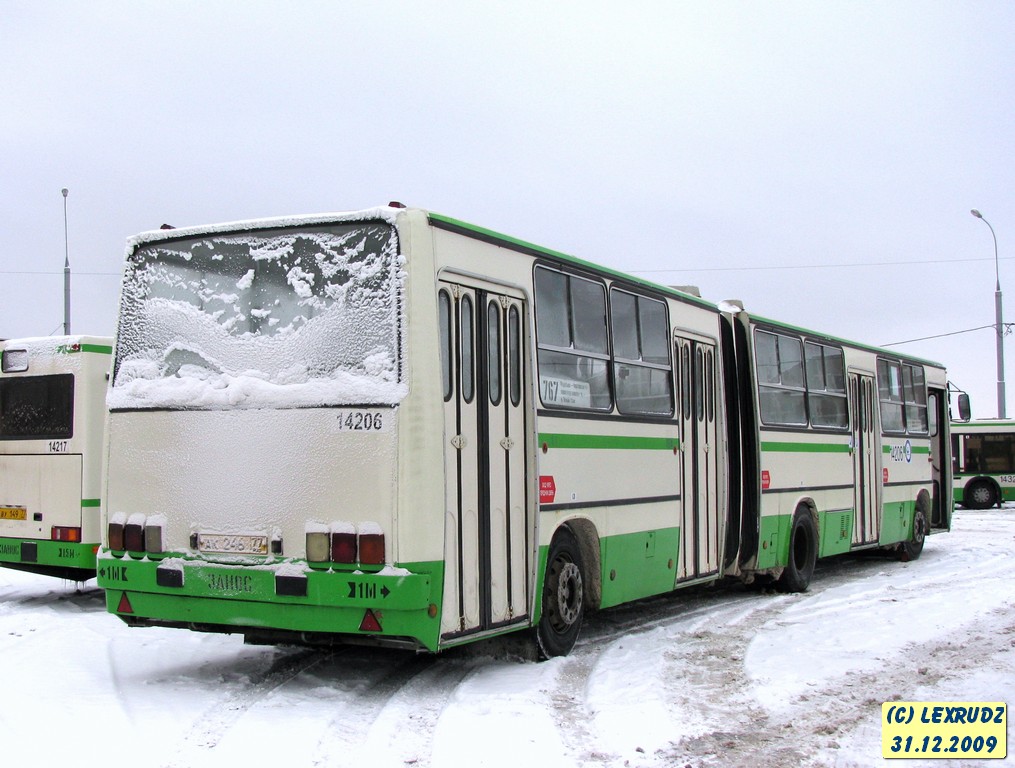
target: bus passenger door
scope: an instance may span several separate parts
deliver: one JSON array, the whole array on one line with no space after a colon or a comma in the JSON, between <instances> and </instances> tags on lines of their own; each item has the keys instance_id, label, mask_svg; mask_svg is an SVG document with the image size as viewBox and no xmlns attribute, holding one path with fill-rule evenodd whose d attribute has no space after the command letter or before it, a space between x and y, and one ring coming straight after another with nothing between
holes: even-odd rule
<instances>
[{"instance_id":1,"label":"bus passenger door","mask_svg":"<svg viewBox=\"0 0 1015 768\"><path fill-rule=\"evenodd\" d=\"M932 475L933 493L930 527L949 529L953 494L951 483L950 437L948 427L948 400L946 390L931 387L928 392L928 411L931 442L930 447L930 458Z\"/></svg>"},{"instance_id":2,"label":"bus passenger door","mask_svg":"<svg viewBox=\"0 0 1015 768\"><path fill-rule=\"evenodd\" d=\"M445 580L441 635L447 639L527 619L527 541L526 500L524 352L525 305L522 299L465 285L441 283L439 297L443 356L450 353L450 366L444 364L446 513L445 518Z\"/></svg>"},{"instance_id":3,"label":"bus passenger door","mask_svg":"<svg viewBox=\"0 0 1015 768\"><path fill-rule=\"evenodd\" d=\"M675 404L680 428L681 482L680 548L676 581L687 581L717 573L719 569L719 545L720 527L718 519L716 397L715 372L715 345L687 338L677 338L675 353L679 395Z\"/></svg>"},{"instance_id":4,"label":"bus passenger door","mask_svg":"<svg viewBox=\"0 0 1015 768\"><path fill-rule=\"evenodd\" d=\"M853 475L854 511L852 545L859 546L878 542L880 532L880 492L882 481L878 474L878 452L881 444L878 439L876 413L877 402L874 376L850 372L849 381Z\"/></svg>"}]
</instances>

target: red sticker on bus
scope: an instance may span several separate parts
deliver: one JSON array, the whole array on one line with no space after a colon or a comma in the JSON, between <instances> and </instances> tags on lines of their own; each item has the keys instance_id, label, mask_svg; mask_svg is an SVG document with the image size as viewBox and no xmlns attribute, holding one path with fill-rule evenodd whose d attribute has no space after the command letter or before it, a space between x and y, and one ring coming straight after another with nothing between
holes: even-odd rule
<instances>
[{"instance_id":1,"label":"red sticker on bus","mask_svg":"<svg viewBox=\"0 0 1015 768\"><path fill-rule=\"evenodd\" d=\"M540 476L539 481L539 498L540 504L549 504L554 502L556 490L555 483L553 476Z\"/></svg>"},{"instance_id":2,"label":"red sticker on bus","mask_svg":"<svg viewBox=\"0 0 1015 768\"><path fill-rule=\"evenodd\" d=\"M883 468L883 482L884 484L888 484L889 480L889 472L888 468Z\"/></svg>"},{"instance_id":3,"label":"red sticker on bus","mask_svg":"<svg viewBox=\"0 0 1015 768\"><path fill-rule=\"evenodd\" d=\"M771 484L770 474L768 470L762 470L762 489L766 490L770 488Z\"/></svg>"}]
</instances>

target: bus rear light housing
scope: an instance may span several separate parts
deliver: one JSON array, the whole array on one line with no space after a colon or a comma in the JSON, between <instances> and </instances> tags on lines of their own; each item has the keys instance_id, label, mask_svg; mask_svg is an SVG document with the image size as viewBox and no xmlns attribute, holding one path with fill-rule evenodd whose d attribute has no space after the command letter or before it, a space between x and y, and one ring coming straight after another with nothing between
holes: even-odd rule
<instances>
[{"instance_id":1,"label":"bus rear light housing","mask_svg":"<svg viewBox=\"0 0 1015 768\"><path fill-rule=\"evenodd\" d=\"M107 544L110 550L123 552L125 549L125 530L127 519L124 514L118 513L110 518L107 527Z\"/></svg>"},{"instance_id":2,"label":"bus rear light housing","mask_svg":"<svg viewBox=\"0 0 1015 768\"><path fill-rule=\"evenodd\" d=\"M145 519L145 515L138 513L130 515L124 528L124 546L127 551L134 552L145 552L145 536L144 531Z\"/></svg>"},{"instance_id":3,"label":"bus rear light housing","mask_svg":"<svg viewBox=\"0 0 1015 768\"><path fill-rule=\"evenodd\" d=\"M80 527L73 527L53 526L51 532L51 540L60 542L79 543L82 541Z\"/></svg>"},{"instance_id":4,"label":"bus rear light housing","mask_svg":"<svg viewBox=\"0 0 1015 768\"><path fill-rule=\"evenodd\" d=\"M386 562L385 553L385 536L379 525L372 522L361 523L357 525L348 522L334 521L326 526L320 523L309 523L306 528L306 560L311 563L330 563L344 565L382 565Z\"/></svg>"},{"instance_id":5,"label":"bus rear light housing","mask_svg":"<svg viewBox=\"0 0 1015 768\"><path fill-rule=\"evenodd\" d=\"M326 527L319 524L309 524L306 530L306 558L308 562L321 563L329 562L331 548L329 532Z\"/></svg>"},{"instance_id":6,"label":"bus rear light housing","mask_svg":"<svg viewBox=\"0 0 1015 768\"><path fill-rule=\"evenodd\" d=\"M359 562L363 564L377 565L381 565L385 563L385 538L383 532L378 528L368 528L365 530L361 529L359 536Z\"/></svg>"},{"instance_id":7,"label":"bus rear light housing","mask_svg":"<svg viewBox=\"0 0 1015 768\"><path fill-rule=\"evenodd\" d=\"M168 521L164 515L153 515L146 520L144 527L144 542L145 550L149 553L163 553L165 550L165 528Z\"/></svg>"},{"instance_id":8,"label":"bus rear light housing","mask_svg":"<svg viewBox=\"0 0 1015 768\"><path fill-rule=\"evenodd\" d=\"M357 538L355 532L344 532L334 532L330 535L332 540L331 547L331 558L332 562L344 564L352 564L357 562Z\"/></svg>"}]
</instances>

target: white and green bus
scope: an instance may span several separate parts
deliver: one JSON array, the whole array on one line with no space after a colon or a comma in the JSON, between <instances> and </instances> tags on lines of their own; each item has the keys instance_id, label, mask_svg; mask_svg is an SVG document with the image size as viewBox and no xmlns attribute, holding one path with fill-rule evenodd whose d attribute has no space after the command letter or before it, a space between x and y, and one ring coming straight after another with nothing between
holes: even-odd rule
<instances>
[{"instance_id":1,"label":"white and green bus","mask_svg":"<svg viewBox=\"0 0 1015 768\"><path fill-rule=\"evenodd\" d=\"M533 629L543 656L567 654L587 612L727 576L775 578L787 590L806 590L817 557L881 546L915 558L927 533L949 528L950 468L945 372L941 366L767 321L556 252L427 211L391 205L370 210L144 233L129 240L109 405L105 535L98 566L109 610L129 624L243 633L250 642L365 642L435 651L510 631Z\"/></svg>"},{"instance_id":2,"label":"white and green bus","mask_svg":"<svg viewBox=\"0 0 1015 768\"><path fill-rule=\"evenodd\" d=\"M967 508L984 509L1002 505L1004 501L1015 501L1015 421L999 419L965 421L951 424L954 485L954 502Z\"/></svg>"},{"instance_id":3,"label":"white and green bus","mask_svg":"<svg viewBox=\"0 0 1015 768\"><path fill-rule=\"evenodd\" d=\"M106 387L112 359L113 342L109 337L65 336L0 341L0 566L81 581L94 577L96 556L100 540L100 493Z\"/></svg>"}]
</instances>

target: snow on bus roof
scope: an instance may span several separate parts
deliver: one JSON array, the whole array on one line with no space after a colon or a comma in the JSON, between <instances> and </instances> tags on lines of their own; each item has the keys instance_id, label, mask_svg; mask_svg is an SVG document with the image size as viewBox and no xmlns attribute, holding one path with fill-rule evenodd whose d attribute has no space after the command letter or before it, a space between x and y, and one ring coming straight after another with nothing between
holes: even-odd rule
<instances>
[{"instance_id":1,"label":"snow on bus roof","mask_svg":"<svg viewBox=\"0 0 1015 768\"><path fill-rule=\"evenodd\" d=\"M128 253L136 247L149 243L172 239L192 237L261 229L279 228L373 220L382 220L394 225L398 213L401 209L388 206L381 206L372 208L354 211L295 215L223 222L212 224L154 230L143 232L128 238L127 247Z\"/></svg>"}]
</instances>

